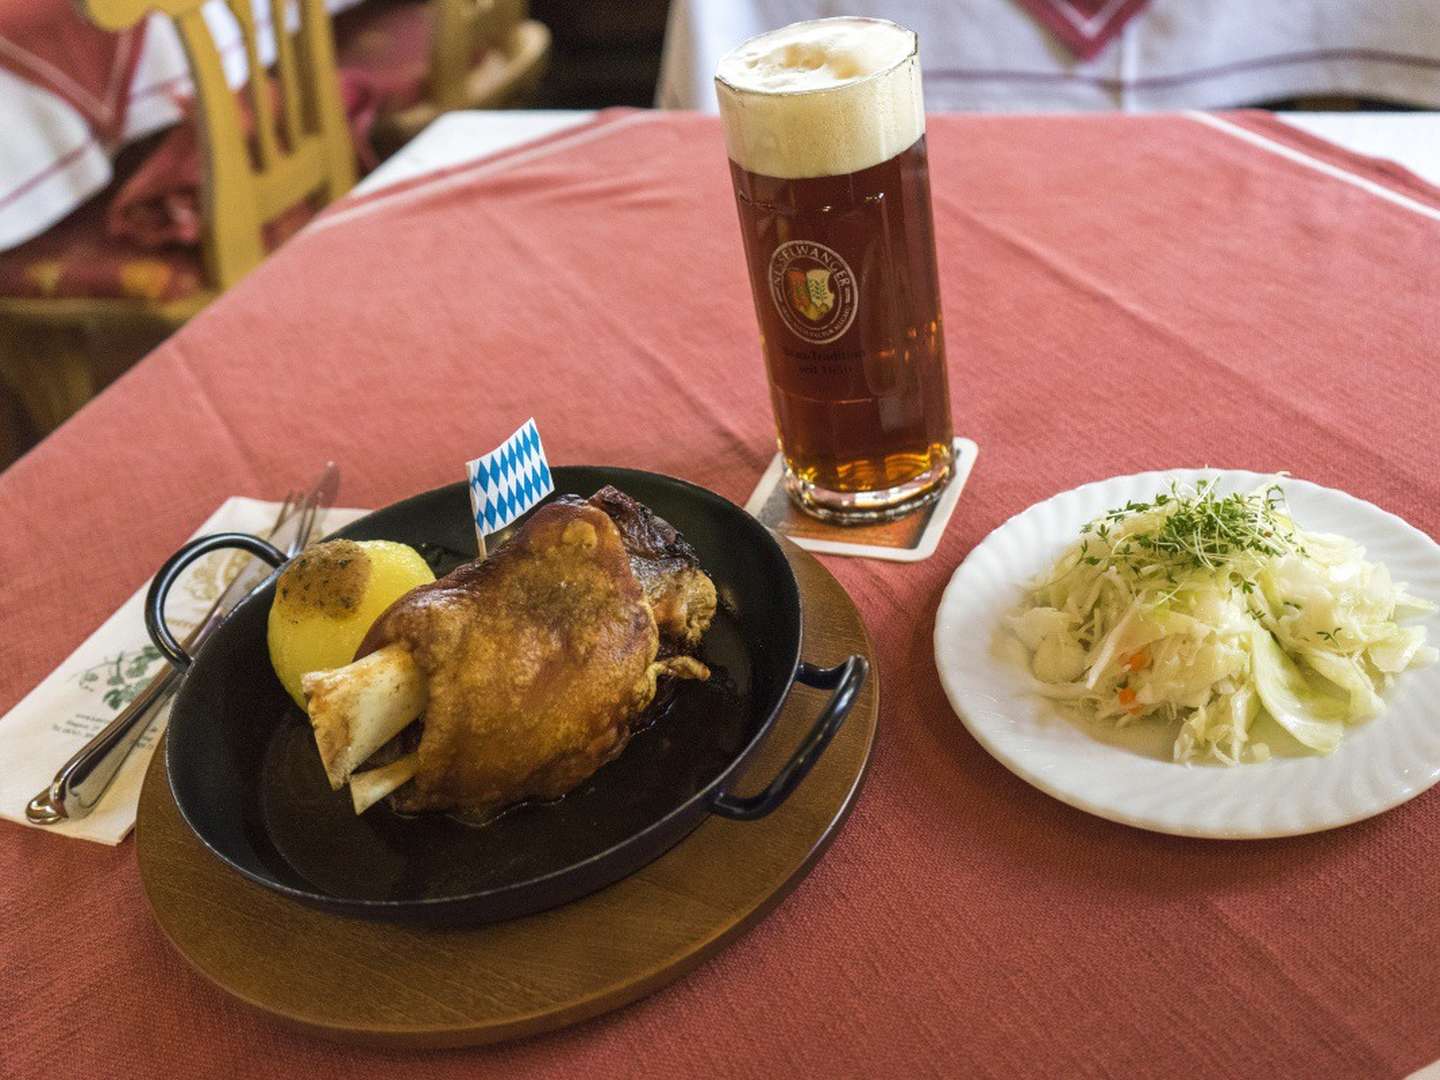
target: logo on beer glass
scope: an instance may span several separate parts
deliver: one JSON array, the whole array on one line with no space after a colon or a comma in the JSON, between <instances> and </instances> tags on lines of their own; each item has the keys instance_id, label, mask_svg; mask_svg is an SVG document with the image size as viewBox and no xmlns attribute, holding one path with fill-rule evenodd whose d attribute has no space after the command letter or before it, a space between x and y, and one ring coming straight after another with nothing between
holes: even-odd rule
<instances>
[{"instance_id":1,"label":"logo on beer glass","mask_svg":"<svg viewBox=\"0 0 1440 1080\"><path fill-rule=\"evenodd\" d=\"M843 258L830 247L810 241L791 240L780 244L772 255L769 266L769 283L773 301L782 320L795 335L812 344L828 344L843 335L853 322L857 307L854 275Z\"/></svg>"}]
</instances>

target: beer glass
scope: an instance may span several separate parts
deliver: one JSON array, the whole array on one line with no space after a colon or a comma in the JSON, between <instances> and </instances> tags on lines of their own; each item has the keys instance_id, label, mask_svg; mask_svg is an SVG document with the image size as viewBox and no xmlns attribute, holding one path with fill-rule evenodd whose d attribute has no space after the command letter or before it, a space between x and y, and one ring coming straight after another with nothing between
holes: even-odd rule
<instances>
[{"instance_id":1,"label":"beer glass","mask_svg":"<svg viewBox=\"0 0 1440 1080\"><path fill-rule=\"evenodd\" d=\"M936 498L953 472L953 444L929 189L920 70L915 33L883 19L831 18L791 25L746 41L721 60L715 78L788 492L810 514L847 523L899 517Z\"/></svg>"}]
</instances>

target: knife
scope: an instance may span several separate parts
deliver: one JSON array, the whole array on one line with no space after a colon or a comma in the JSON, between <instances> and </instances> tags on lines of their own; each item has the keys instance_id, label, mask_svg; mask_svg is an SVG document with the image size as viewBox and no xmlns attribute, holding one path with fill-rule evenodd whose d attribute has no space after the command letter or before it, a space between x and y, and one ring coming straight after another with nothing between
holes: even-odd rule
<instances>
[{"instance_id":1,"label":"knife","mask_svg":"<svg viewBox=\"0 0 1440 1080\"><path fill-rule=\"evenodd\" d=\"M169 665L149 682L120 714L63 765L50 785L31 800L26 809L27 820L39 826L86 817L98 803L134 747L149 727L153 711L163 704L178 686L180 673ZM327 464L318 480L294 507L280 518L268 537L271 543L293 556L308 543L320 518L320 510L333 504L339 488L339 469L333 462ZM267 579L272 569L255 559L248 559L185 642L187 651L192 651L224 621L232 609Z\"/></svg>"}]
</instances>

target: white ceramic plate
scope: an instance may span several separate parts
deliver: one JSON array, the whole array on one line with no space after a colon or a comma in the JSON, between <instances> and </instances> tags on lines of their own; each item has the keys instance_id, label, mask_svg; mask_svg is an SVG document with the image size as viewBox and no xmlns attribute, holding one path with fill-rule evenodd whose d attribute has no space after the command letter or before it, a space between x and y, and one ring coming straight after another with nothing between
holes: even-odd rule
<instances>
[{"instance_id":1,"label":"white ceramic plate","mask_svg":"<svg viewBox=\"0 0 1440 1080\"><path fill-rule=\"evenodd\" d=\"M1387 709L1373 720L1349 727L1339 748L1327 757L1307 752L1272 723L1253 737L1272 746L1272 760L1233 767L1177 764L1170 760L1175 723L1138 723L1123 731L1074 719L1034 691L1002 617L1022 603L1025 585L1050 567L1086 521L1129 500L1149 501L1173 480L1215 479L1221 492L1253 490L1268 478L1258 473L1176 470L1119 477L1085 485L1038 503L1001 525L974 549L956 571L939 605L934 637L938 672L951 704L975 738L1006 767L1041 790L1073 806L1108 819L1151 830L1189 836L1244 839L1304 834L1348 824L1388 810L1426 790L1440 779L1440 663L1403 673L1386 695ZM1440 601L1440 545L1398 517L1344 493L1288 477L1282 481L1295 520L1308 531L1339 533L1360 543L1416 595ZM1440 639L1440 618L1432 616L1411 625L1426 625L1431 644Z\"/></svg>"}]
</instances>

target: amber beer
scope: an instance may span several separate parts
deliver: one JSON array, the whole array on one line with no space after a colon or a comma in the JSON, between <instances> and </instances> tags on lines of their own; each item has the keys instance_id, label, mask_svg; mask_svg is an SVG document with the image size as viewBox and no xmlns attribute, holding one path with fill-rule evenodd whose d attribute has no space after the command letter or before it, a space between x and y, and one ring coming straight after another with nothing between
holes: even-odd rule
<instances>
[{"instance_id":1,"label":"amber beer","mask_svg":"<svg viewBox=\"0 0 1440 1080\"><path fill-rule=\"evenodd\" d=\"M937 497L952 473L952 435L915 34L885 20L842 18L800 23L750 40L722 59L716 77L738 209L789 492L804 510L844 522L898 517Z\"/></svg>"}]
</instances>

